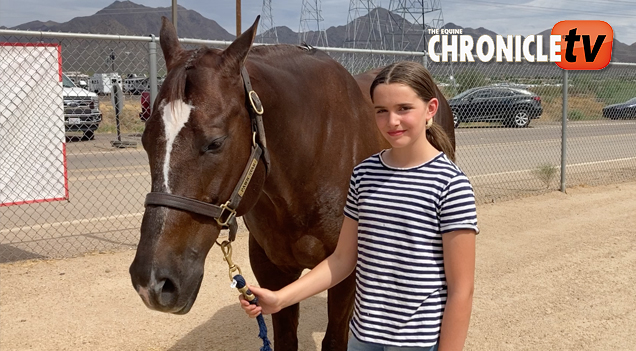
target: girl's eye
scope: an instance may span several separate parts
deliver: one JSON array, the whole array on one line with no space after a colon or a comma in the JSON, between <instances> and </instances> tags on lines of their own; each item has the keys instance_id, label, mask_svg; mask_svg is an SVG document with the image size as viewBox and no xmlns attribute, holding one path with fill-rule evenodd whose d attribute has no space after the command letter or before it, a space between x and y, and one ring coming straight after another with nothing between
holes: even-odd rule
<instances>
[{"instance_id":1,"label":"girl's eye","mask_svg":"<svg viewBox=\"0 0 636 351\"><path fill-rule=\"evenodd\" d=\"M399 109L403 111L409 110L413 107L408 106L404 106Z\"/></svg>"},{"instance_id":2,"label":"girl's eye","mask_svg":"<svg viewBox=\"0 0 636 351\"><path fill-rule=\"evenodd\" d=\"M376 114L384 113L387 111L384 109L378 109L377 111L376 109Z\"/></svg>"}]
</instances>

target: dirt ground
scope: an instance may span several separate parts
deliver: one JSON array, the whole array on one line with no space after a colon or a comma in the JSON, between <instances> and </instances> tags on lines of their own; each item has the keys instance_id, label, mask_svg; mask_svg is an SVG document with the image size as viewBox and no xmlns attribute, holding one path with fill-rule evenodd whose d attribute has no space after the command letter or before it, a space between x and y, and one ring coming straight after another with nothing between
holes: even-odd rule
<instances>
[{"instance_id":1,"label":"dirt ground","mask_svg":"<svg viewBox=\"0 0 636 351\"><path fill-rule=\"evenodd\" d=\"M478 215L481 231L477 241L477 269L474 308L465 350L636 350L636 224L636 182L607 186L570 189L567 194L556 192L529 198L478 206ZM259 350L256 322L244 316L237 303L236 290L229 287L226 264L222 261L219 247L214 247L207 260L206 273L198 299L190 313L181 317L148 310L132 288L127 270L135 251L93 254L71 259L21 262L0 265L0 350ZM318 350L326 323L326 294L321 294L305 301L301 306L300 350ZM235 262L241 266L248 282L255 282L247 261L247 236L242 232L234 246Z\"/></svg>"}]
</instances>

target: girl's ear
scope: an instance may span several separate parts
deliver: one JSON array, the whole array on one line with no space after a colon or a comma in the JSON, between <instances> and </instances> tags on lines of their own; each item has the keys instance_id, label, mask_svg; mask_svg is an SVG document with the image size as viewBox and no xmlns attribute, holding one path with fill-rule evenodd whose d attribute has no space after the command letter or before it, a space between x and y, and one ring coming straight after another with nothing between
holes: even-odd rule
<instances>
[{"instance_id":1,"label":"girl's ear","mask_svg":"<svg viewBox=\"0 0 636 351\"><path fill-rule=\"evenodd\" d=\"M436 98L431 98L427 105L427 122L429 118L432 119L435 115L438 109L439 105L439 100Z\"/></svg>"}]
</instances>

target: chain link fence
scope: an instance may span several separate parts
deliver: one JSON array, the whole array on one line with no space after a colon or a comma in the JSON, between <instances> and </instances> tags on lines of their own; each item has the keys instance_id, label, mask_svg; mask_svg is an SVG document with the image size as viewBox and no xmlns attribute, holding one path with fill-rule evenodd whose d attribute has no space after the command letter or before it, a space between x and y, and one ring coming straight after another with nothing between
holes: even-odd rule
<instances>
[{"instance_id":1,"label":"chain link fence","mask_svg":"<svg viewBox=\"0 0 636 351\"><path fill-rule=\"evenodd\" d=\"M598 72L569 72L569 78L555 64L519 63L431 63L420 53L383 52L333 48L323 48L354 75L401 60L412 60L426 64L453 108L457 126L456 131L458 163L472 181L479 202L490 202L554 190L566 186L606 184L636 179L636 101L627 102L636 97L636 64L613 64ZM92 251L134 248L137 243L143 209L143 200L150 187L147 157L141 146L140 138L152 101L166 74L165 62L157 42L149 37L133 37L60 33L40 33L0 30L0 41L6 45L60 45L63 78L63 125L59 123L56 128L63 129L65 164L63 201L29 201L18 204L0 201L0 262L36 258L69 257ZM35 106L29 119L42 118L52 109L41 106L40 91L12 86L10 91L0 89L0 136L6 140L6 136L23 129L23 121L15 119L8 106ZM9 187L9 180L19 176L28 185L30 177L36 180L47 167L45 163L26 170L3 149L0 158L0 196L24 190ZM33 127L25 137L32 152L44 155L52 151L43 147L42 134L48 131L42 122L42 127ZM183 40L186 50L205 45L222 48L229 43L215 41ZM114 107L112 90L113 82L120 84L124 95L120 110ZM17 58L0 55L1 78ZM28 86L38 88L38 80L26 71L19 73ZM567 86L565 126L563 130L563 89Z\"/></svg>"},{"instance_id":2,"label":"chain link fence","mask_svg":"<svg viewBox=\"0 0 636 351\"><path fill-rule=\"evenodd\" d=\"M457 151L458 163L470 178L480 202L488 202L574 186L606 184L636 179L636 85L636 64L613 63L599 71L563 71L554 64L523 63L432 63L428 67L453 109L456 126ZM566 90L564 111L564 85Z\"/></svg>"}]
</instances>

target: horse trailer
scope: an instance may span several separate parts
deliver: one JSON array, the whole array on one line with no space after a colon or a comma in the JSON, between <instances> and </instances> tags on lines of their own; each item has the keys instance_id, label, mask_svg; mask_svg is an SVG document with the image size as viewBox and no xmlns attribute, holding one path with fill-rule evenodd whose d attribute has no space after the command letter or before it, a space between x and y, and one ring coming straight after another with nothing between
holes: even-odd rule
<instances>
[{"instance_id":1,"label":"horse trailer","mask_svg":"<svg viewBox=\"0 0 636 351\"><path fill-rule=\"evenodd\" d=\"M119 84L121 87L122 79L120 75L116 73L95 73L91 78L89 84L89 90L98 94L110 94L112 90L112 84Z\"/></svg>"}]
</instances>

